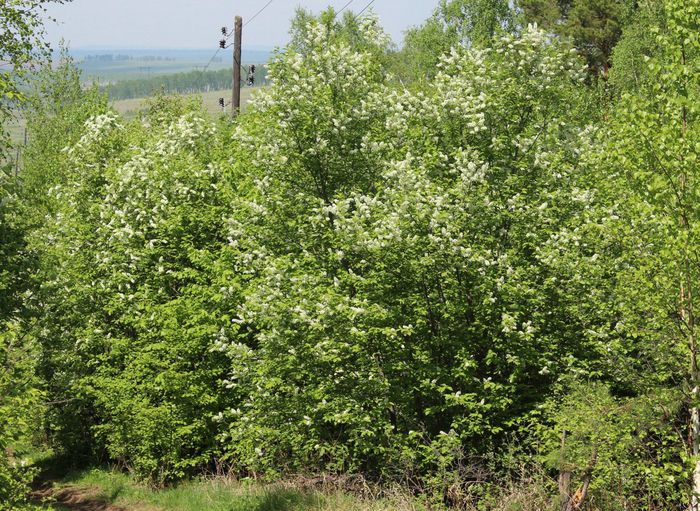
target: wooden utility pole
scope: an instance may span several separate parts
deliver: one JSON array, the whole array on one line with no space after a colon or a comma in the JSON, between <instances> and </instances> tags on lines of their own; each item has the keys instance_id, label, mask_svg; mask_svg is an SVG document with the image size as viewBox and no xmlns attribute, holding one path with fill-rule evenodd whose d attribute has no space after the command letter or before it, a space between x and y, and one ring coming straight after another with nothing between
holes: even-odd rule
<instances>
[{"instance_id":1,"label":"wooden utility pole","mask_svg":"<svg viewBox=\"0 0 700 511\"><path fill-rule=\"evenodd\" d=\"M237 117L240 112L241 100L241 56L242 34L242 18L236 15L234 23L235 27L233 61L233 80L232 103L232 110L231 114L233 118Z\"/></svg>"}]
</instances>

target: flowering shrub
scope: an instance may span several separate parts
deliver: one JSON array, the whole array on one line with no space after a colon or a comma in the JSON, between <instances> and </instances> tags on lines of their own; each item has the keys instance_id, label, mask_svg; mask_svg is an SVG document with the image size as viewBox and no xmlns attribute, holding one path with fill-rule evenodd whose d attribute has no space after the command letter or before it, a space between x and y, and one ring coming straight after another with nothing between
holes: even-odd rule
<instances>
[{"instance_id":1,"label":"flowering shrub","mask_svg":"<svg viewBox=\"0 0 700 511\"><path fill-rule=\"evenodd\" d=\"M71 178L51 191L60 208L34 242L61 263L61 271L47 275L42 285L44 296L55 308L56 316L46 323L47 349L59 372L53 375L54 390L72 403L58 412L63 426L76 411L95 417L86 433L96 439L95 448L105 448L112 458L122 460L141 474L163 483L213 459L216 426L211 417L219 412L226 395L218 391L224 376L225 358L213 347L217 336L229 326L223 306L225 296L216 283L232 271L217 267L227 240L225 222L227 211L225 179L218 163L216 128L197 111L181 112L181 105L163 103L158 118L125 128L111 112L88 120L81 140L66 149ZM164 113L170 108L174 112L169 119Z\"/></svg>"},{"instance_id":2,"label":"flowering shrub","mask_svg":"<svg viewBox=\"0 0 700 511\"><path fill-rule=\"evenodd\" d=\"M435 468L429 450L422 450L420 443L436 441L448 430L468 452L453 451L455 467L460 456L478 453L542 400L542 391L573 363L583 363L600 340L586 333L606 317L597 310L575 310L582 294L570 294L573 287L588 295L582 276L557 265L556 251L575 246L569 232L590 204L577 175L580 129L570 124L573 92L584 74L576 55L561 51L533 27L519 38L505 37L488 50L455 50L443 58L434 89L426 92L396 91L374 67L370 53L330 45L323 24L310 31L304 54L284 53L271 67L273 86L261 95L235 135L249 154L253 189L232 220L232 238L253 278L237 311L237 323L250 332L244 355L238 341L233 347L231 388L239 389L244 401L221 418L231 425L223 440L229 443L233 459L257 470L300 470L361 471L393 476L401 465L418 474Z\"/></svg>"}]
</instances>

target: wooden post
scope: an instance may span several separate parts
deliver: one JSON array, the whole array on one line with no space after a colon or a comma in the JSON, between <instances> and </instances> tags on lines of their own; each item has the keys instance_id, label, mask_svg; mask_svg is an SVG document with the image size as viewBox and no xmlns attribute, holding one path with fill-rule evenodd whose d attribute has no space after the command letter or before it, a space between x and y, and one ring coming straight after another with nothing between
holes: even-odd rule
<instances>
[{"instance_id":1,"label":"wooden post","mask_svg":"<svg viewBox=\"0 0 700 511\"><path fill-rule=\"evenodd\" d=\"M235 16L235 27L233 61L233 80L232 103L232 110L231 114L233 118L237 117L240 112L241 100L241 56L242 34L242 18L239 16Z\"/></svg>"}]
</instances>

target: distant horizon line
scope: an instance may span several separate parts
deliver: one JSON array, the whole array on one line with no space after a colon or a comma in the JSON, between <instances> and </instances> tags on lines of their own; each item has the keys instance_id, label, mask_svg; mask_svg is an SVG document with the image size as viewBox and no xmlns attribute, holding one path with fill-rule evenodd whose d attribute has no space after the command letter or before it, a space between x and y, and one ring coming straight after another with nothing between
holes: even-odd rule
<instances>
[{"instance_id":1,"label":"distant horizon line","mask_svg":"<svg viewBox=\"0 0 700 511\"><path fill-rule=\"evenodd\" d=\"M161 51L216 51L216 48L206 47L171 47L155 46L151 47L143 46L138 47L118 46L110 46L91 45L87 46L67 46L68 51L113 51L117 50L132 51L156 50ZM280 46L249 45L243 50L271 51ZM58 47L53 48L58 50Z\"/></svg>"}]
</instances>

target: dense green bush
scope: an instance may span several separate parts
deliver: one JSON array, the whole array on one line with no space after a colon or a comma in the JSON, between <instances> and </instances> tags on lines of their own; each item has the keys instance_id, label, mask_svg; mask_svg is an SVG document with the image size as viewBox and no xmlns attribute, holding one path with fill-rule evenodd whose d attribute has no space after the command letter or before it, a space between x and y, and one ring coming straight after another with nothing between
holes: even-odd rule
<instances>
[{"instance_id":1,"label":"dense green bush","mask_svg":"<svg viewBox=\"0 0 700 511\"><path fill-rule=\"evenodd\" d=\"M41 389L41 382L34 372L40 350L34 338L28 334L31 317L23 306L29 292L28 278L34 267L34 260L27 249L28 226L21 212L23 201L21 181L17 175L18 165L9 158L12 151L8 129L18 107L26 102L25 86L28 79L30 66L34 61L48 57L48 48L42 39L42 24L47 4L53 0L16 0L0 3L0 59L4 67L0 72L0 509L4 511L26 506L27 495L35 470L29 466L27 455L42 424L44 407L44 394Z\"/></svg>"},{"instance_id":2,"label":"dense green bush","mask_svg":"<svg viewBox=\"0 0 700 511\"><path fill-rule=\"evenodd\" d=\"M562 286L585 286L583 276L557 266L556 253L571 244L569 226L580 216L588 201L575 173L580 129L571 123L572 105L582 66L575 56L557 52L538 31L500 41L490 50L457 52L444 58L432 92L395 92L375 69L370 54L326 43L332 36L319 24L308 36L306 55L289 53L272 65L273 87L261 95L238 135L249 148L256 190L233 234L245 257L255 253L254 266L260 277L253 281L236 320L255 332L248 360L235 360L236 386L245 386L246 402L233 413L232 446L247 463L269 468L388 471L407 461L424 471L415 442L442 438L440 432L453 430L464 446L480 453L541 399L557 376L597 352L598 337L586 335L605 319L604 308L580 308L581 293L561 293Z\"/></svg>"},{"instance_id":3,"label":"dense green bush","mask_svg":"<svg viewBox=\"0 0 700 511\"><path fill-rule=\"evenodd\" d=\"M219 262L226 256L227 188L216 156L219 152L215 127L194 108L160 99L153 115L127 126L109 111L91 118L79 139L63 151L64 182L49 190L54 207L45 226L34 234L32 248L42 253L46 264L39 273L41 304L53 313L44 320L42 337L47 357L43 369L56 396L71 403L56 410L56 426L65 448L83 450L91 444L94 453L104 449L113 459L122 460L142 474L160 481L183 476L192 466L201 466L212 459L216 427L211 418L227 401L225 393L219 392L227 363L223 355L210 347L230 322L222 305L229 294L221 289L222 279L233 273ZM82 429L74 423L76 415L85 423Z\"/></svg>"},{"instance_id":4,"label":"dense green bush","mask_svg":"<svg viewBox=\"0 0 700 511\"><path fill-rule=\"evenodd\" d=\"M35 356L38 351L35 345L25 339L20 322L5 319L0 321L0 401L0 511L11 511L26 503L29 486L37 471L31 465L27 455L33 448L35 436L40 429L45 395L39 388L40 382L35 376Z\"/></svg>"}]
</instances>

